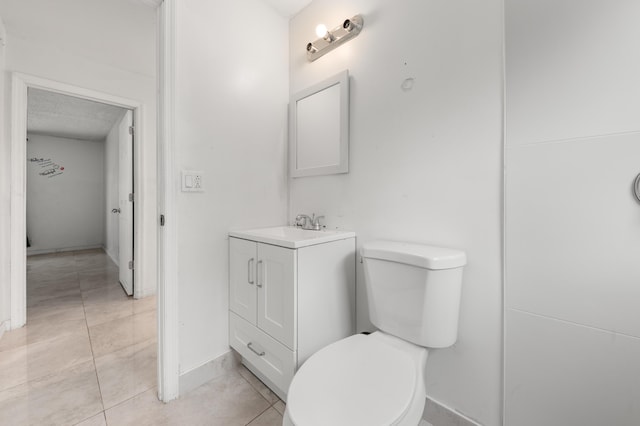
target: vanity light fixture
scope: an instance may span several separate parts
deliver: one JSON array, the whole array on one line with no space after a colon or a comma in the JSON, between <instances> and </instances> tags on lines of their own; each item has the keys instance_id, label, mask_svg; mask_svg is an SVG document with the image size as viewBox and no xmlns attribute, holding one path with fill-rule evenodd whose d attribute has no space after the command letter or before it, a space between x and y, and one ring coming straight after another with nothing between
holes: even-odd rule
<instances>
[{"instance_id":1,"label":"vanity light fixture","mask_svg":"<svg viewBox=\"0 0 640 426\"><path fill-rule=\"evenodd\" d=\"M319 38L313 42L309 42L306 47L308 60L313 61L358 35L363 27L363 19L361 15L356 15L350 19L347 19L339 26L330 31L323 25L321 24L316 27L316 34Z\"/></svg>"}]
</instances>

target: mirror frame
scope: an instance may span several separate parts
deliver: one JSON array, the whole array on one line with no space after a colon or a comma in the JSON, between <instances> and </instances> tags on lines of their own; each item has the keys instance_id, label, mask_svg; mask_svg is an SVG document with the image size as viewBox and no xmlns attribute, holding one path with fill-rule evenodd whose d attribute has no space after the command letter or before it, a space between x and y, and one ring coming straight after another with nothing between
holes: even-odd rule
<instances>
[{"instance_id":1,"label":"mirror frame","mask_svg":"<svg viewBox=\"0 0 640 426\"><path fill-rule=\"evenodd\" d=\"M289 166L290 177L294 178L299 177L348 173L349 155L349 78L348 69L341 72L325 80L306 89L292 95L290 99L289 110L289 149L290 153ZM314 95L339 84L340 92L339 104L334 106L340 110L339 136L339 140L334 142L339 145L340 156L338 164L326 166L303 168L297 168L297 156L299 139L297 132L298 123L297 104L299 101Z\"/></svg>"}]
</instances>

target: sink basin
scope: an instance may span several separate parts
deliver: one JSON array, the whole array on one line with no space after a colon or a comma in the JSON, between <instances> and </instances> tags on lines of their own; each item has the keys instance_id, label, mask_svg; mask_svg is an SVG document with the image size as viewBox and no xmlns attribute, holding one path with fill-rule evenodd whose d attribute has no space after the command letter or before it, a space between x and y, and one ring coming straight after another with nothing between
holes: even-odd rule
<instances>
[{"instance_id":1,"label":"sink basin","mask_svg":"<svg viewBox=\"0 0 640 426\"><path fill-rule=\"evenodd\" d=\"M229 236L290 248L297 248L320 244L332 241L356 237L355 233L347 231L325 230L316 231L314 230L305 230L298 227L288 226L279 226L275 227L261 228L255 229L229 232Z\"/></svg>"}]
</instances>

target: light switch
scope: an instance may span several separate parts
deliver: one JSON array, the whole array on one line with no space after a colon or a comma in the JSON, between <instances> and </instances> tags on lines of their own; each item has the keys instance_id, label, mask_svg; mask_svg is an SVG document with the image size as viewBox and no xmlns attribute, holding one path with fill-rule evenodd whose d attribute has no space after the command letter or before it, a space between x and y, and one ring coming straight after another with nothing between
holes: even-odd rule
<instances>
[{"instance_id":1,"label":"light switch","mask_svg":"<svg viewBox=\"0 0 640 426\"><path fill-rule=\"evenodd\" d=\"M182 192L203 192L203 171L182 171Z\"/></svg>"}]
</instances>

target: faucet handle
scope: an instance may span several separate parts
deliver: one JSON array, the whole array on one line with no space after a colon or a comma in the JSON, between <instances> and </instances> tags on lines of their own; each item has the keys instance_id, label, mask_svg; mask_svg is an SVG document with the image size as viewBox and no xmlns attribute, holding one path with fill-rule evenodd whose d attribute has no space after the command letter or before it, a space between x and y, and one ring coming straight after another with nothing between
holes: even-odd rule
<instances>
[{"instance_id":1,"label":"faucet handle","mask_svg":"<svg viewBox=\"0 0 640 426\"><path fill-rule=\"evenodd\" d=\"M322 226L320 223L320 219L324 219L326 217L323 215L319 215L321 216L314 216L311 224L314 230L321 230Z\"/></svg>"},{"instance_id":2,"label":"faucet handle","mask_svg":"<svg viewBox=\"0 0 640 426\"><path fill-rule=\"evenodd\" d=\"M302 214L298 214L295 219L295 223L294 224L295 226L304 228L306 227L308 222L312 221L310 217L308 215Z\"/></svg>"}]
</instances>

